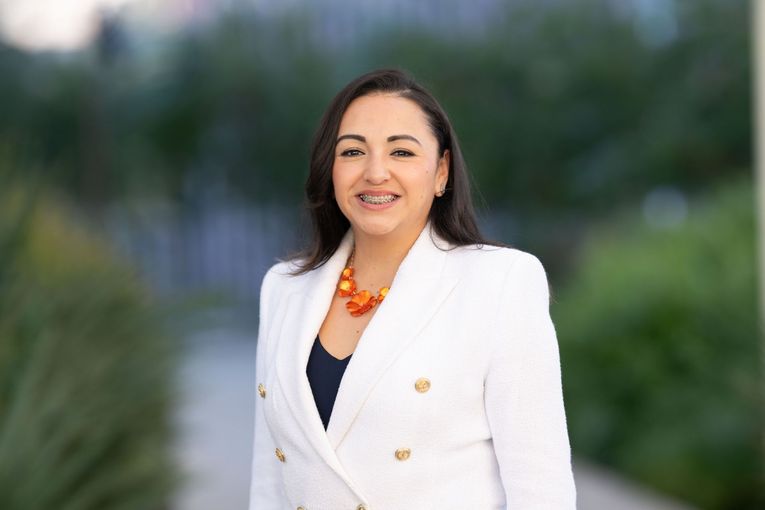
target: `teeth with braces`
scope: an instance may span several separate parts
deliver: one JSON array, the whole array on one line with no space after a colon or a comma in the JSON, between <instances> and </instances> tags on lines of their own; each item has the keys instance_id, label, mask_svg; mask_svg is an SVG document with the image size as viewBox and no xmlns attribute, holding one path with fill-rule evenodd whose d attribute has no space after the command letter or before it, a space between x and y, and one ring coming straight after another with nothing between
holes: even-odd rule
<instances>
[{"instance_id":1,"label":"teeth with braces","mask_svg":"<svg viewBox=\"0 0 765 510\"><path fill-rule=\"evenodd\" d=\"M373 204L380 204L389 203L393 201L398 197L395 195L386 195L378 196L361 194L360 197L362 201Z\"/></svg>"}]
</instances>

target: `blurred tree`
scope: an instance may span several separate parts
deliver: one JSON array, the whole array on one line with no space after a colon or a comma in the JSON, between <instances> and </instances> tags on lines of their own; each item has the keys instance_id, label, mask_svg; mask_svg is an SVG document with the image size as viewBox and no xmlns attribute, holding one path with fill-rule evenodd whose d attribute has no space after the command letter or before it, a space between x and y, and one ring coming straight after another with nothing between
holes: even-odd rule
<instances>
[{"instance_id":1,"label":"blurred tree","mask_svg":"<svg viewBox=\"0 0 765 510\"><path fill-rule=\"evenodd\" d=\"M625 204L636 204L656 185L670 185L692 194L748 172L751 165L750 81L747 2L708 0L696 2L670 2L662 9L674 7L676 27L674 37L658 45L646 41L634 16L624 12L628 3L603 0L583 0L557 3L543 7L526 3L509 9L482 38L438 39L426 34L389 34L376 40L369 59L373 65L396 61L427 80L450 114L462 141L467 162L477 179L481 193L495 213L505 210L514 229L504 235L548 254L553 267L559 265L590 222Z\"/></svg>"},{"instance_id":2,"label":"blurred tree","mask_svg":"<svg viewBox=\"0 0 765 510\"><path fill-rule=\"evenodd\" d=\"M633 210L655 186L670 186L688 195L701 194L748 173L751 163L749 3L724 0L663 1L660 21L637 14L638 6L651 3L606 0L528 1L510 3L484 31L441 30L411 23L384 25L374 18L355 25L355 38L336 45L309 36L316 22L297 10L283 17L263 18L242 4L212 24L142 46L144 34L115 18L104 24L99 45L78 54L26 54L0 42L0 140L17 145L27 158L48 170L47 180L85 207L104 204L121 195L157 193L189 202L220 183L256 201L277 201L288 208L301 201L311 135L328 100L349 79L376 66L400 66L410 70L436 93L454 122L484 205L489 203L501 237L539 254L554 274L570 259L583 233L617 210ZM654 485L712 508L747 508L754 499L752 471L759 470L750 438L757 426L752 379L757 357L753 331L754 291L745 226L732 218L746 215L746 199L735 205L720 197L719 213L694 211L688 224L673 234L654 232L632 220L614 225L628 234L600 235L597 247L581 254L582 273L572 281L559 319L573 419L574 448ZM110 320L102 301L92 301L84 275L71 281L72 294L35 284L17 297L9 291L6 304L36 311L44 291L51 301L92 307L90 314ZM81 263L56 245L43 267ZM118 52L113 45L111 28L120 26ZM434 14L439 22L456 15L443 9ZM27 284L8 287L18 294Z\"/></svg>"},{"instance_id":3,"label":"blurred tree","mask_svg":"<svg viewBox=\"0 0 765 510\"><path fill-rule=\"evenodd\" d=\"M586 243L575 274L568 280L552 308L561 344L565 397L574 452L604 463L650 485L708 509L743 510L762 508L765 503L760 437L763 427L759 337L756 300L753 188L750 180L743 180L705 197L692 206L687 222L677 227L654 228L635 215L615 219L601 226Z\"/></svg>"},{"instance_id":4,"label":"blurred tree","mask_svg":"<svg viewBox=\"0 0 765 510\"><path fill-rule=\"evenodd\" d=\"M180 478L171 458L171 419L177 354L171 333L163 325L166 308L151 299L133 276L102 243L75 224L73 212L51 196L36 197L27 187L9 181L3 168L0 187L0 508L7 510L142 510L167 508Z\"/></svg>"},{"instance_id":5,"label":"blurred tree","mask_svg":"<svg viewBox=\"0 0 765 510\"><path fill-rule=\"evenodd\" d=\"M295 204L301 199L311 135L328 100L345 81L373 67L395 65L410 69L440 97L454 121L481 192L494 210L539 221L519 223L520 232L508 234L541 243L541 225L564 243L576 237L589 220L609 212L615 204L637 201L656 184L673 185L689 192L704 189L748 168L750 159L748 3L713 0L669 3L676 29L658 42L645 37L646 29L623 3L606 0L578 0L570 2L520 2L507 7L481 35L470 37L404 24L357 32L358 40L340 46L306 42L311 21L298 14L263 19L242 5L204 30L189 30L146 51L131 51L106 66L88 53L66 59L22 54L9 48L0 48L0 67L5 73L0 89L0 136L31 145L31 152L59 164L60 174L53 177L86 203L125 193L163 192L182 197L190 175L220 180L255 200L277 200ZM142 36L122 26L122 41Z\"/></svg>"}]
</instances>

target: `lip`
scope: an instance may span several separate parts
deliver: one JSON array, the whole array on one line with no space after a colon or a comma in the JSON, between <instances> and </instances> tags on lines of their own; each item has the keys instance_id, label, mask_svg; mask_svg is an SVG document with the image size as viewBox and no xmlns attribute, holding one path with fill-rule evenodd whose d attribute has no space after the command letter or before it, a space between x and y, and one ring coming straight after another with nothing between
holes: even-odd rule
<instances>
[{"instance_id":1,"label":"lip","mask_svg":"<svg viewBox=\"0 0 765 510\"><path fill-rule=\"evenodd\" d=\"M392 191L388 190L362 190L361 192L357 193L357 196L362 194L367 195L375 196L388 195L393 195L400 196L400 194L398 194Z\"/></svg>"}]
</instances>

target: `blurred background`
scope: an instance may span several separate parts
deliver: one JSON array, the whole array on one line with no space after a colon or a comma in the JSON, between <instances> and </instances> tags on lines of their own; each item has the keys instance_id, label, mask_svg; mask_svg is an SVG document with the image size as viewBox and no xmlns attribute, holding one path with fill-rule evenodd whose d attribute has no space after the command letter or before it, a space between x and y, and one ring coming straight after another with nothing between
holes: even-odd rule
<instances>
[{"instance_id":1,"label":"blurred background","mask_svg":"<svg viewBox=\"0 0 765 510\"><path fill-rule=\"evenodd\" d=\"M380 66L408 69L438 97L456 127L473 181L484 234L536 254L546 266L553 290L552 312L560 342L564 391L581 510L764 509L762 353L758 325L752 111L751 3L741 0L412 0L267 2L250 0L1 0L0 5L0 507L4 510L247 509L255 391L254 362L260 281L267 268L300 244L307 231L301 198L311 136L328 101L349 79Z\"/></svg>"}]
</instances>

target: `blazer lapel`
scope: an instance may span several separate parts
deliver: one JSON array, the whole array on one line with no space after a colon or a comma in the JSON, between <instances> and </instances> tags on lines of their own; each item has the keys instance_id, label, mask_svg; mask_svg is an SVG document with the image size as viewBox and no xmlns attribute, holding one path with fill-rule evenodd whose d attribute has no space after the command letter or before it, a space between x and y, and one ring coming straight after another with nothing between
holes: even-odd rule
<instances>
[{"instance_id":1,"label":"blazer lapel","mask_svg":"<svg viewBox=\"0 0 765 510\"><path fill-rule=\"evenodd\" d=\"M443 248L448 248L448 242L438 238L429 221L402 262L390 286L390 290L369 322L359 341L342 379L326 432L332 448L336 449L342 441L370 393L383 374L399 355L418 335L456 284L457 275L444 271L447 252L439 249L434 242Z\"/></svg>"},{"instance_id":2,"label":"blazer lapel","mask_svg":"<svg viewBox=\"0 0 765 510\"><path fill-rule=\"evenodd\" d=\"M300 285L287 299L288 312L277 342L276 371L288 404L305 436L324 460L352 488L353 482L342 467L329 443L315 403L306 372L307 363L313 343L329 309L339 277L351 252L353 245L353 233L349 228L335 252L322 266L301 277Z\"/></svg>"},{"instance_id":3,"label":"blazer lapel","mask_svg":"<svg viewBox=\"0 0 765 510\"><path fill-rule=\"evenodd\" d=\"M290 322L284 326L278 342L277 369L284 392L303 431L317 451L338 474L353 488L352 482L335 455L335 450L341 442L377 381L398 356L419 334L457 283L458 277L456 272L447 271L445 263L448 252L442 250L450 247L448 242L437 235L429 220L400 265L385 299L378 307L362 335L344 374L326 433L318 413L306 374L306 368L312 345L329 310L338 279L353 246L353 234L351 228L347 231L336 251L324 265L308 274L300 286L288 299Z\"/></svg>"}]
</instances>

